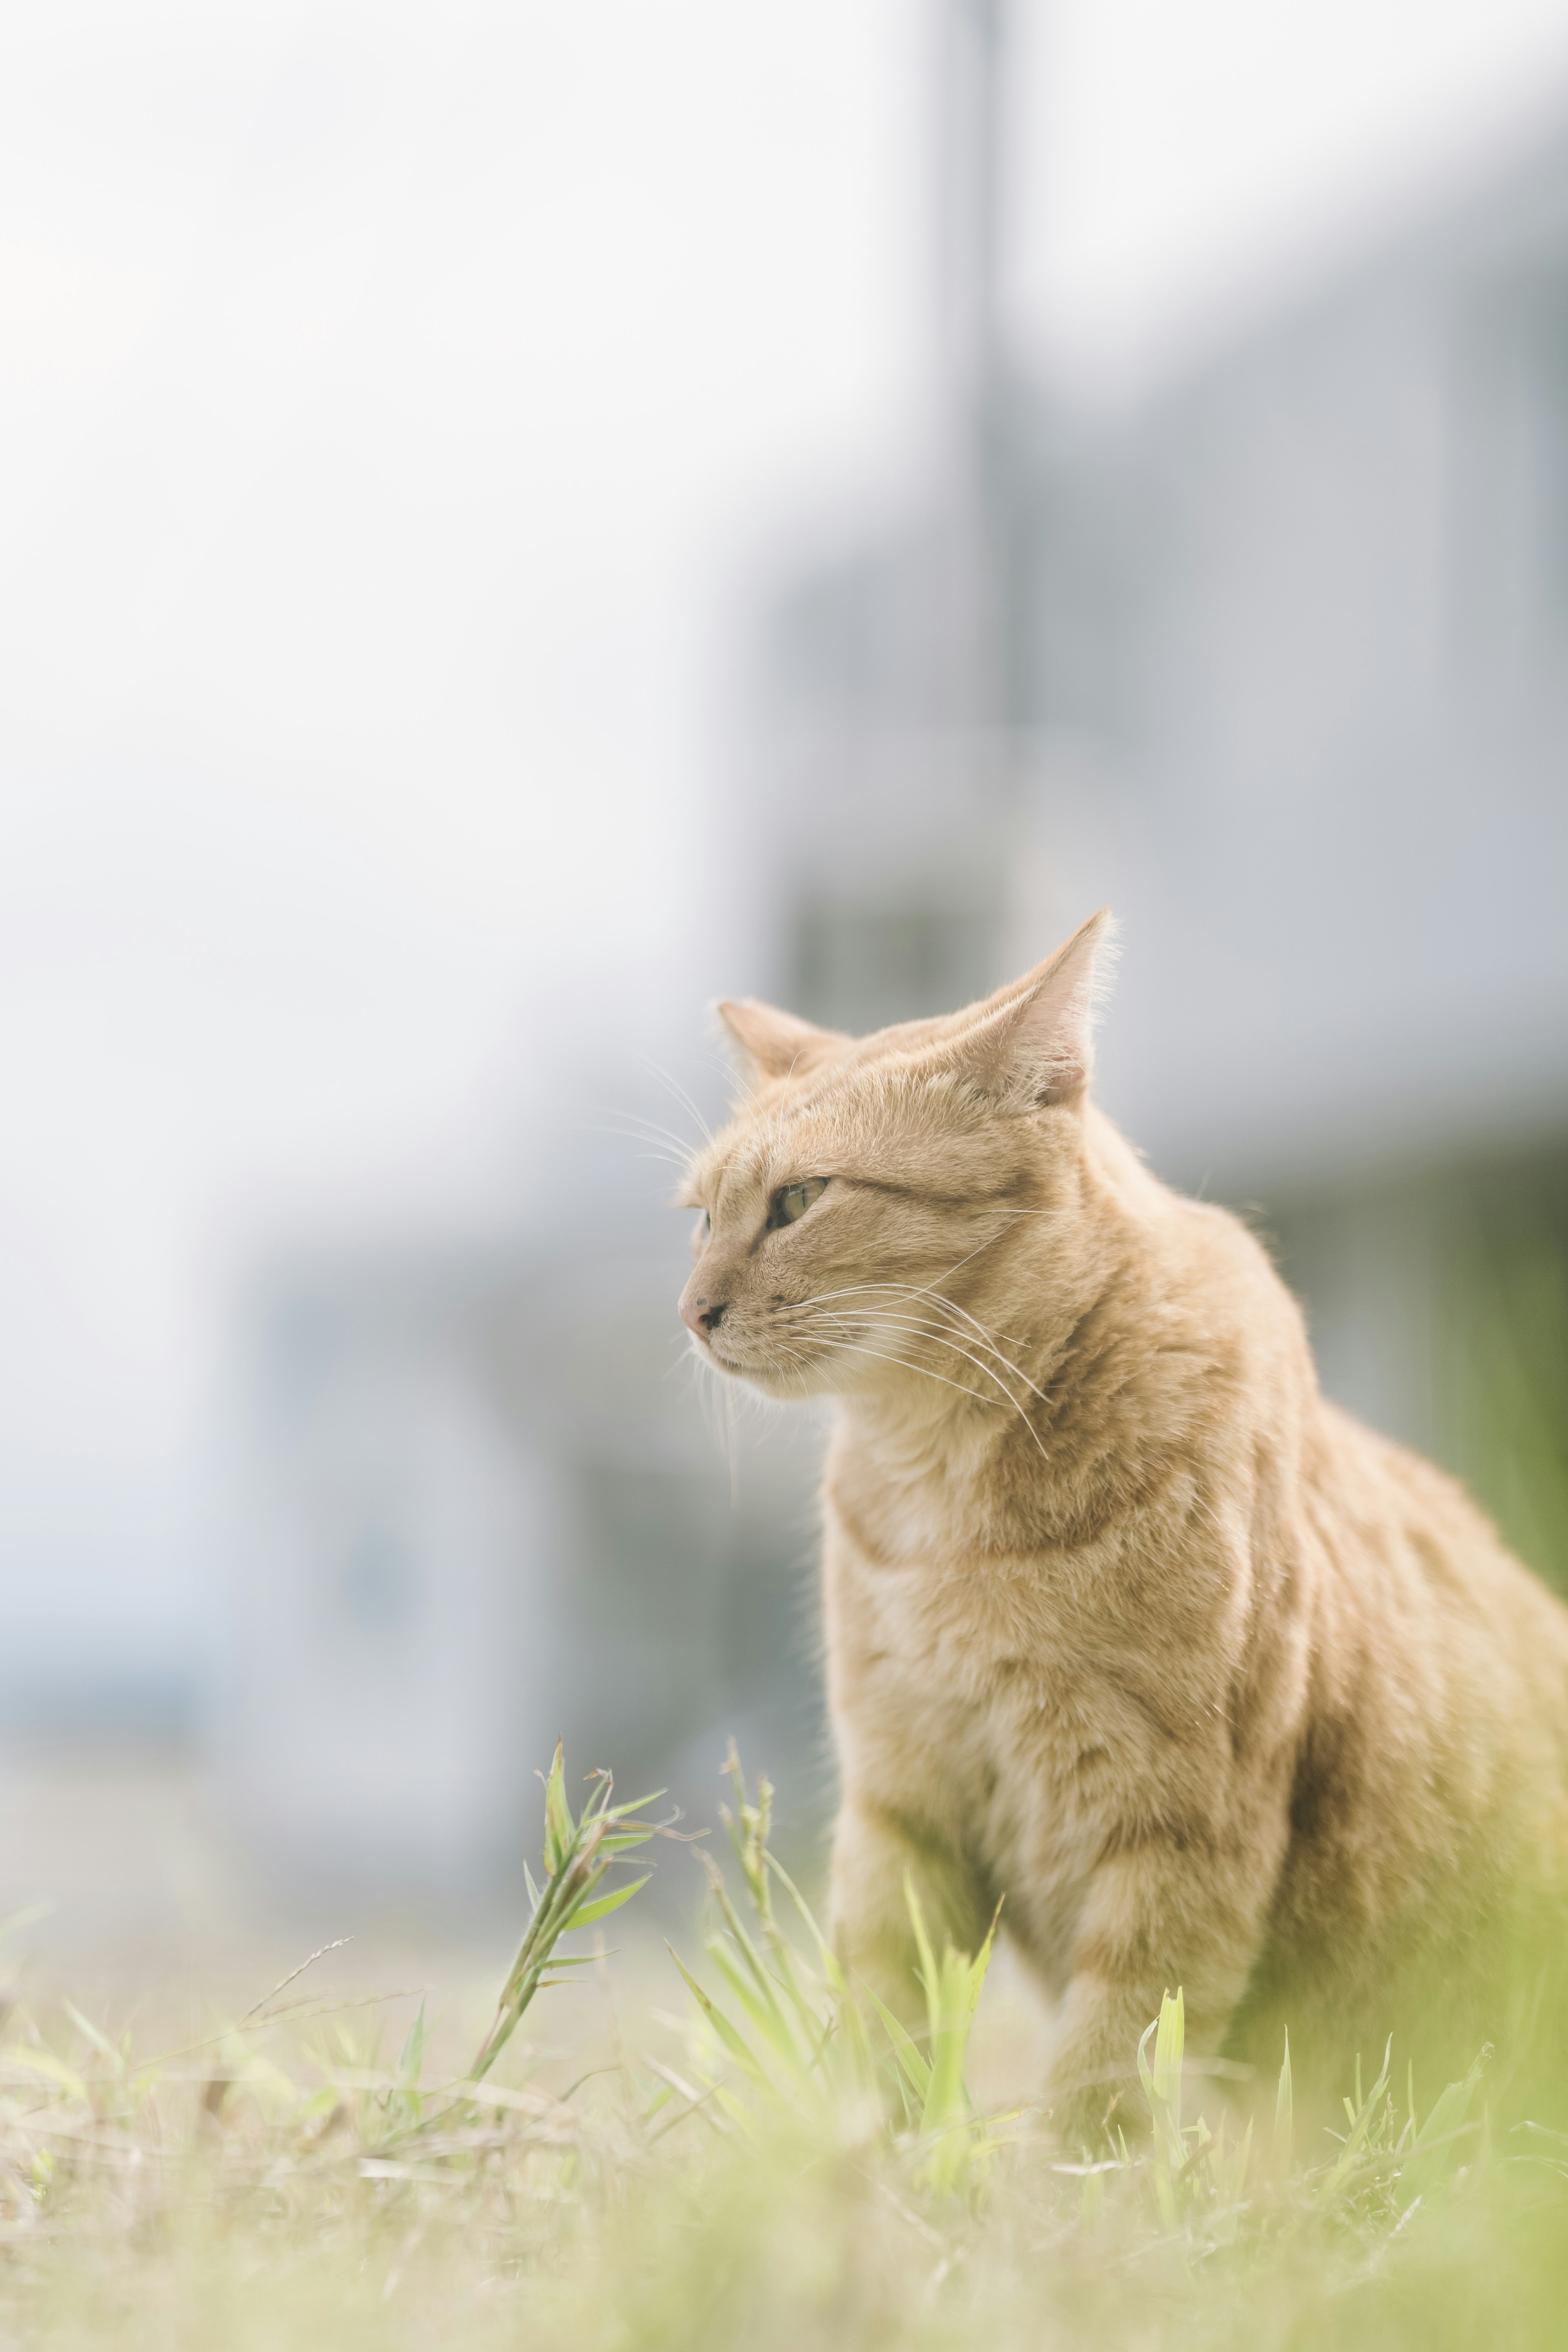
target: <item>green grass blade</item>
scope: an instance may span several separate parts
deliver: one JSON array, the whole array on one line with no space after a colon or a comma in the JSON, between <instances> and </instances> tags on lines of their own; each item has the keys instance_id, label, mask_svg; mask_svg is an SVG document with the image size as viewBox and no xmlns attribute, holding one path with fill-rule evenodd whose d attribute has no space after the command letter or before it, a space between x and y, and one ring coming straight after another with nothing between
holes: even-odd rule
<instances>
[{"instance_id":1,"label":"green grass blade","mask_svg":"<svg viewBox=\"0 0 1568 2352\"><path fill-rule=\"evenodd\" d=\"M772 2088L765 2068L744 2037L702 1988L671 1947L668 1947L679 1970L707 2020L726 2049L757 2087L764 2091Z\"/></svg>"},{"instance_id":2,"label":"green grass blade","mask_svg":"<svg viewBox=\"0 0 1568 2352\"><path fill-rule=\"evenodd\" d=\"M864 1989L888 2033L899 2067L917 2098L923 2104L929 2095L931 2068L902 2024L869 1985L862 1981Z\"/></svg>"},{"instance_id":3,"label":"green grass blade","mask_svg":"<svg viewBox=\"0 0 1568 2352\"><path fill-rule=\"evenodd\" d=\"M1275 2112L1272 2148L1272 2159L1276 2174L1282 2179L1289 2175L1293 2162L1293 2086L1288 2028L1285 2032L1284 2053L1279 2078Z\"/></svg>"},{"instance_id":4,"label":"green grass blade","mask_svg":"<svg viewBox=\"0 0 1568 2352\"><path fill-rule=\"evenodd\" d=\"M609 1916L627 1901L647 1883L651 1873L646 1874L595 1901L580 1903L563 1924L563 1933L590 1926Z\"/></svg>"}]
</instances>

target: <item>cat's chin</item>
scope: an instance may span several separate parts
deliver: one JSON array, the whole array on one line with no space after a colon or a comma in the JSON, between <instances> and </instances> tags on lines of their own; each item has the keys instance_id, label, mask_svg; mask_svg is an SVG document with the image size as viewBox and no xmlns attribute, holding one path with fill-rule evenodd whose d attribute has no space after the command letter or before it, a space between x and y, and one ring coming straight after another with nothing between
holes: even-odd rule
<instances>
[{"instance_id":1,"label":"cat's chin","mask_svg":"<svg viewBox=\"0 0 1568 2352\"><path fill-rule=\"evenodd\" d=\"M805 1397L833 1392L837 1385L832 1379L826 1363L773 1367L763 1364L744 1364L723 1358L710 1347L707 1360L729 1378L750 1386L770 1398L798 1401Z\"/></svg>"}]
</instances>

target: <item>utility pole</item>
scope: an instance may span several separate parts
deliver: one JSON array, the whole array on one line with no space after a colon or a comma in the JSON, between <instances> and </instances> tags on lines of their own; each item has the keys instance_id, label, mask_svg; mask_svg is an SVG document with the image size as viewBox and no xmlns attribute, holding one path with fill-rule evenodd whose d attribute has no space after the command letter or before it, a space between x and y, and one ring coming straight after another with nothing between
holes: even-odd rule
<instances>
[{"instance_id":1,"label":"utility pole","mask_svg":"<svg viewBox=\"0 0 1568 2352\"><path fill-rule=\"evenodd\" d=\"M1006 359L1001 310L1001 282L1005 236L1007 0L939 0L938 359L941 376L942 461L952 537L944 631L949 653L942 723L972 741L972 754L998 751L1011 717L1007 514Z\"/></svg>"}]
</instances>

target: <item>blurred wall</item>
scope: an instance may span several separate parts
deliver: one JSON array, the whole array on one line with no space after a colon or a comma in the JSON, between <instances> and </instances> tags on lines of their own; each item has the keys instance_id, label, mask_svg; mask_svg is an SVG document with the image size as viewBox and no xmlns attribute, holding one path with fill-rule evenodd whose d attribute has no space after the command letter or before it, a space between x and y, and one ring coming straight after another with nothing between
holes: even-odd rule
<instances>
[{"instance_id":1,"label":"blurred wall","mask_svg":"<svg viewBox=\"0 0 1568 2352\"><path fill-rule=\"evenodd\" d=\"M1006 313L1010 12L931 0L922 50L896 8L564 17L551 9L204 20L181 5L119 31L86 1L34 26L0 100L25 234L0 259L34 302L10 400L5 931L20 1012L0 1031L16 1132L0 1233L10 1312L0 1506L9 1631L0 1720L206 1734L242 1849L289 1885L454 1904L510 1885L552 1742L710 1812L726 1738L780 1777L806 1843L826 1806L812 1573L818 1423L694 1387L673 1309L685 1260L668 1169L725 1096L698 1028L706 993L753 991L856 1027L957 1004L1034 961L1100 902L1122 915L1126 961L1105 1035L1102 1094L1165 1174L1244 1207L1308 1302L1326 1384L1357 1410L1459 1465L1538 1566L1568 1578L1568 1294L1564 1250L1568 947L1556 908L1568 819L1568 142L1560 132L1234 328L1132 401L1021 360ZM784 509L789 530L726 573L739 515ZM908 135L934 54L929 152ZM679 1081L626 1075L650 1051Z\"/></svg>"},{"instance_id":2,"label":"blurred wall","mask_svg":"<svg viewBox=\"0 0 1568 2352\"><path fill-rule=\"evenodd\" d=\"M761 680L757 808L796 811L779 905L775 982L805 1008L852 1028L953 1003L1025 969L1102 902L1121 917L1126 957L1105 1032L1100 1093L1166 1176L1238 1204L1266 1233L1307 1305L1326 1386L1375 1423L1443 1456L1470 1477L1530 1559L1568 1586L1563 1203L1568 1197L1568 934L1557 907L1568 859L1568 127L1511 167L1247 330L1124 414L1100 417L1004 375L987 421L1001 683L989 712L942 704L940 640L952 559L950 488L876 542L835 549L777 598Z\"/></svg>"},{"instance_id":3,"label":"blurred wall","mask_svg":"<svg viewBox=\"0 0 1568 2352\"><path fill-rule=\"evenodd\" d=\"M975 321L924 491L876 532L845 533L763 598L752 649L747 740L716 850L721 884L752 911L732 982L853 1029L963 1003L1035 961L1100 902L1122 915L1127 960L1106 1033L1102 1095L1164 1173L1245 1208L1306 1300L1325 1384L1353 1409L1464 1470L1534 1564L1568 1583L1568 937L1555 906L1568 859L1568 132L1494 186L1479 189L1116 417L1085 414L1019 376ZM731 1489L688 1397L667 1389L679 1255L667 1241L624 1245L645 1214L627 1183L507 1262L424 1277L425 1320L405 1307L417 1263L317 1276L312 1313L348 1317L343 1398L318 1405L310 1445L263 1436L290 1529L282 1580L300 1598L254 1695L249 1776L290 1813L293 1845L350 1831L319 1798L272 1773L326 1644L311 1627L363 1587L389 1498L427 1456L404 1541L426 1561L430 1615L406 1622L432 1704L405 1720L367 1623L356 1638L368 1707L397 1722L397 1764L428 1796L428 1863L510 1802L506 1745L547 1694L580 1756L674 1785L698 1804L732 1731L814 1805L825 1792L810 1620L814 1429L743 1452ZM451 1364L462 1363L473 1488L507 1496L487 1515L446 1471ZM440 1660L479 1638L516 1661L516 1676L459 1675L444 1715ZM375 1417L401 1467L375 1467L344 1516L355 1425ZM375 1397L387 1379L418 1407L391 1413ZM391 1763L370 1773L390 1806Z\"/></svg>"}]
</instances>

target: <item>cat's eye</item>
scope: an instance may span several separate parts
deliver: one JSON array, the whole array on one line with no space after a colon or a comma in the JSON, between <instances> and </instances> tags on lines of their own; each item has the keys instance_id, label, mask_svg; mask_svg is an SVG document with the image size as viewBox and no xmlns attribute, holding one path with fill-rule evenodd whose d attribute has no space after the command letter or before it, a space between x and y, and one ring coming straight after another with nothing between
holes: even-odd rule
<instances>
[{"instance_id":1,"label":"cat's eye","mask_svg":"<svg viewBox=\"0 0 1568 2352\"><path fill-rule=\"evenodd\" d=\"M710 1237L712 1229L710 1213L705 1210L703 1213L702 1225L702 1234L705 1240Z\"/></svg>"},{"instance_id":2,"label":"cat's eye","mask_svg":"<svg viewBox=\"0 0 1568 2352\"><path fill-rule=\"evenodd\" d=\"M825 1178L815 1178L782 1188L773 1195L767 1222L768 1229L774 1229L799 1220L824 1192L829 1180Z\"/></svg>"}]
</instances>

